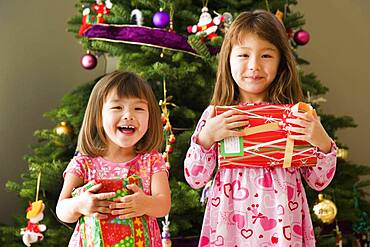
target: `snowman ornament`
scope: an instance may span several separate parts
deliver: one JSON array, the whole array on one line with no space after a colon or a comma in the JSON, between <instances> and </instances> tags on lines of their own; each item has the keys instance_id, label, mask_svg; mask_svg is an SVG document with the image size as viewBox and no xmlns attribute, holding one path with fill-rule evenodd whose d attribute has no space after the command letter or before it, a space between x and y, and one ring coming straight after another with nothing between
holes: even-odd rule
<instances>
[{"instance_id":1,"label":"snowman ornament","mask_svg":"<svg viewBox=\"0 0 370 247\"><path fill-rule=\"evenodd\" d=\"M29 219L27 226L27 227L21 229L21 233L23 242L26 246L30 247L31 243L35 243L42 240L44 237L42 233L46 230L46 225L42 224L37 224L43 219L44 215L43 212L45 208L45 204L41 201L43 200L39 200L37 201L32 203L27 209L27 213L26 218Z\"/></svg>"}]
</instances>

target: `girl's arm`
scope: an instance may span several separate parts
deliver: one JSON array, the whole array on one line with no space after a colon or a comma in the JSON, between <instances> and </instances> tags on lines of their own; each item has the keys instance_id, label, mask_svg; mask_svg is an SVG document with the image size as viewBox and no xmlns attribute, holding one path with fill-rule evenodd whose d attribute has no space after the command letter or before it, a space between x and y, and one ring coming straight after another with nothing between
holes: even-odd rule
<instances>
[{"instance_id":1,"label":"girl's arm","mask_svg":"<svg viewBox=\"0 0 370 247\"><path fill-rule=\"evenodd\" d=\"M335 173L337 159L336 155L337 151L337 148L334 142L331 142L331 148L329 153L324 153L320 151L317 152L317 158L318 160L316 166L312 167L301 167L301 173L310 187L318 191L325 189L329 184L333 178Z\"/></svg>"},{"instance_id":2,"label":"girl's arm","mask_svg":"<svg viewBox=\"0 0 370 247\"><path fill-rule=\"evenodd\" d=\"M184 162L185 177L190 186L197 189L203 187L211 178L216 164L217 152L216 143L225 138L231 136L243 136L242 132L237 130L240 127L248 126L248 121L244 115L240 115L237 111L231 110L225 112L219 115L215 116L215 111L214 106L209 106L203 113L191 138L191 143Z\"/></svg>"},{"instance_id":3,"label":"girl's arm","mask_svg":"<svg viewBox=\"0 0 370 247\"><path fill-rule=\"evenodd\" d=\"M209 112L214 110L209 106L203 113L201 117L191 138L190 146L187 152L186 157L184 161L184 172L185 178L189 185L193 188L197 189L202 187L210 180L214 170L216 163L217 156L217 152L216 145L212 144L212 146L207 149L202 146L198 143L198 137L200 132L203 128L210 114L213 114Z\"/></svg>"},{"instance_id":4,"label":"girl's arm","mask_svg":"<svg viewBox=\"0 0 370 247\"><path fill-rule=\"evenodd\" d=\"M128 195L124 197L118 198L115 203L110 206L113 215L119 215L119 218L124 219L146 215L157 217L163 217L169 213L171 205L171 196L168 179L167 173L164 171L159 171L161 172L154 173L151 178L151 195L146 195L142 189L135 184L127 185L127 188L133 191L133 195Z\"/></svg>"},{"instance_id":5,"label":"girl's arm","mask_svg":"<svg viewBox=\"0 0 370 247\"><path fill-rule=\"evenodd\" d=\"M112 203L105 199L115 196L115 193L105 193L95 194L101 187L101 183L93 186L85 192L81 193L81 195L72 198L71 196L73 189L79 187L83 185L83 179L79 177L72 173L66 173L62 190L57 204L56 211L58 218L62 221L68 223L72 223L77 221L81 215L92 215L98 218L102 219L107 217L106 213L110 213L109 205Z\"/></svg>"},{"instance_id":6,"label":"girl's arm","mask_svg":"<svg viewBox=\"0 0 370 247\"><path fill-rule=\"evenodd\" d=\"M319 118L314 110L314 114L294 112L293 114L299 118L295 119L287 119L287 122L300 126L298 127L288 127L290 131L295 132L295 135L290 135L291 138L297 140L304 140L317 147L318 149L317 155L318 161L315 167L307 167L301 168L302 174L309 185L312 188L319 191L323 190L331 181L333 179L336 168L336 154L337 148L335 144L329 136L322 125Z\"/></svg>"}]
</instances>

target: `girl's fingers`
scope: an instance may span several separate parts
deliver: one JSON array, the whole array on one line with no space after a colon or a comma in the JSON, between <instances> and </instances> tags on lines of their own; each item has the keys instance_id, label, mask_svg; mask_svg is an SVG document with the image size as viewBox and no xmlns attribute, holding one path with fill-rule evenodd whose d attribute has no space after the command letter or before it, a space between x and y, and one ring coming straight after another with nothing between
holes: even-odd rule
<instances>
[{"instance_id":1,"label":"girl's fingers","mask_svg":"<svg viewBox=\"0 0 370 247\"><path fill-rule=\"evenodd\" d=\"M209 114L207 118L209 118L207 119L211 118L215 116L215 111L216 113L215 108L213 105L208 106L210 107Z\"/></svg>"},{"instance_id":2,"label":"girl's fingers","mask_svg":"<svg viewBox=\"0 0 370 247\"><path fill-rule=\"evenodd\" d=\"M239 115L234 115L228 118L227 117L227 121L228 123L240 121L248 121L249 119L250 118L245 115L243 115L237 114Z\"/></svg>"},{"instance_id":3,"label":"girl's fingers","mask_svg":"<svg viewBox=\"0 0 370 247\"><path fill-rule=\"evenodd\" d=\"M227 136L230 136L228 137L232 136L236 136L237 137L242 136L245 134L243 133L245 132L241 131L230 130L227 134Z\"/></svg>"},{"instance_id":4,"label":"girl's fingers","mask_svg":"<svg viewBox=\"0 0 370 247\"><path fill-rule=\"evenodd\" d=\"M111 208L111 205L115 204L114 202L105 200L100 200L95 204L98 206L103 207L107 207Z\"/></svg>"},{"instance_id":5,"label":"girl's fingers","mask_svg":"<svg viewBox=\"0 0 370 247\"><path fill-rule=\"evenodd\" d=\"M230 123L227 125L228 129L233 129L241 127L245 127L249 125L249 121L239 121L241 122L236 122Z\"/></svg>"},{"instance_id":6,"label":"girl's fingers","mask_svg":"<svg viewBox=\"0 0 370 247\"><path fill-rule=\"evenodd\" d=\"M119 215L121 216L134 213L133 209L131 208L127 209L113 210L112 211L112 215Z\"/></svg>"},{"instance_id":7,"label":"girl's fingers","mask_svg":"<svg viewBox=\"0 0 370 247\"><path fill-rule=\"evenodd\" d=\"M303 140L307 141L307 137L304 135L289 135L289 138L295 140Z\"/></svg>"},{"instance_id":8,"label":"girl's fingers","mask_svg":"<svg viewBox=\"0 0 370 247\"><path fill-rule=\"evenodd\" d=\"M304 120L308 121L312 121L314 118L311 113L305 112L306 113L298 112L292 112L293 115Z\"/></svg>"},{"instance_id":9,"label":"girl's fingers","mask_svg":"<svg viewBox=\"0 0 370 247\"><path fill-rule=\"evenodd\" d=\"M128 203L132 201L132 196L134 195L129 195L115 199L115 202L119 202Z\"/></svg>"},{"instance_id":10,"label":"girl's fingers","mask_svg":"<svg viewBox=\"0 0 370 247\"><path fill-rule=\"evenodd\" d=\"M307 134L308 132L306 128L294 127L290 126L286 128L288 129L288 130L292 132L303 134Z\"/></svg>"},{"instance_id":11,"label":"girl's fingers","mask_svg":"<svg viewBox=\"0 0 370 247\"><path fill-rule=\"evenodd\" d=\"M120 208L126 208L130 206L130 204L126 203L114 203L109 206L111 209Z\"/></svg>"},{"instance_id":12,"label":"girl's fingers","mask_svg":"<svg viewBox=\"0 0 370 247\"><path fill-rule=\"evenodd\" d=\"M93 193L98 192L102 185L103 184L98 184L94 185L90 188L85 191L89 192ZM87 185L90 183L90 184L94 182L92 181L93 182L89 182Z\"/></svg>"},{"instance_id":13,"label":"girl's fingers","mask_svg":"<svg viewBox=\"0 0 370 247\"><path fill-rule=\"evenodd\" d=\"M95 194L94 197L99 200L105 200L113 197L117 194L114 192L105 192L107 193L103 193Z\"/></svg>"},{"instance_id":14,"label":"girl's fingers","mask_svg":"<svg viewBox=\"0 0 370 247\"><path fill-rule=\"evenodd\" d=\"M287 118L286 121L288 123L298 125L302 127L305 127L309 126L310 122L304 120L298 119Z\"/></svg>"},{"instance_id":15,"label":"girl's fingers","mask_svg":"<svg viewBox=\"0 0 370 247\"><path fill-rule=\"evenodd\" d=\"M99 213L95 212L97 213L93 213L92 216L99 219L107 219L108 217L108 215Z\"/></svg>"},{"instance_id":16,"label":"girl's fingers","mask_svg":"<svg viewBox=\"0 0 370 247\"><path fill-rule=\"evenodd\" d=\"M219 115L220 117L224 118L228 118L234 115L240 115L240 113L238 111L234 110L228 110Z\"/></svg>"},{"instance_id":17,"label":"girl's fingers","mask_svg":"<svg viewBox=\"0 0 370 247\"><path fill-rule=\"evenodd\" d=\"M96 210L96 212L101 213L107 214L111 213L112 210L110 208L106 207L97 207Z\"/></svg>"}]
</instances>

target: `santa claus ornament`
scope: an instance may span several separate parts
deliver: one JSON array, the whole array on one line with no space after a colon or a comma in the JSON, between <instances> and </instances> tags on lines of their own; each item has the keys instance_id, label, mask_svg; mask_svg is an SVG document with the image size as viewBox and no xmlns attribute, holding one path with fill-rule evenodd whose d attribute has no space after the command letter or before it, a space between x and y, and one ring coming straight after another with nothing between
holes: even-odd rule
<instances>
[{"instance_id":1,"label":"santa claus ornament","mask_svg":"<svg viewBox=\"0 0 370 247\"><path fill-rule=\"evenodd\" d=\"M46 231L46 225L42 224L37 224L42 220L44 216L43 212L45 208L45 205L42 200L38 200L38 194L40 182L41 172L38 177L37 184L36 200L30 204L26 211L27 212L26 217L28 220L27 226L24 228L22 228L20 233L22 236L23 243L27 246L30 247L32 243L35 243L44 239L42 232Z\"/></svg>"},{"instance_id":2,"label":"santa claus ornament","mask_svg":"<svg viewBox=\"0 0 370 247\"><path fill-rule=\"evenodd\" d=\"M207 7L203 7L202 10L202 14L201 14L198 22L197 25L189 26L188 25L187 30L189 33L193 33L200 36L202 41L204 42L208 40L210 40L212 45L216 46L221 44L222 38L218 36L216 32L221 23L224 21L224 16L220 15L213 18L212 17L209 13Z\"/></svg>"}]
</instances>

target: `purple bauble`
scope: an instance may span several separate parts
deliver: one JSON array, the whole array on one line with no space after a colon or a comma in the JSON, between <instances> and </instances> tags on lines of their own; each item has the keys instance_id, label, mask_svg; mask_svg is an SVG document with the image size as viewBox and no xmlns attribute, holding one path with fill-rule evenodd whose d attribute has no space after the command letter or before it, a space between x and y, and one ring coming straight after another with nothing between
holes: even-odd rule
<instances>
[{"instance_id":1,"label":"purple bauble","mask_svg":"<svg viewBox=\"0 0 370 247\"><path fill-rule=\"evenodd\" d=\"M301 30L300 30L295 33L293 38L296 44L299 45L304 45L308 43L310 39L310 35L307 31Z\"/></svg>"},{"instance_id":2,"label":"purple bauble","mask_svg":"<svg viewBox=\"0 0 370 247\"><path fill-rule=\"evenodd\" d=\"M159 28L163 28L167 26L169 24L170 20L170 15L165 11L159 11L154 14L152 20L154 25Z\"/></svg>"},{"instance_id":3,"label":"purple bauble","mask_svg":"<svg viewBox=\"0 0 370 247\"><path fill-rule=\"evenodd\" d=\"M95 68L97 64L97 58L93 55L88 53L88 54L83 55L80 60L80 62L83 68L90 70Z\"/></svg>"}]
</instances>

